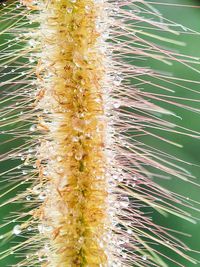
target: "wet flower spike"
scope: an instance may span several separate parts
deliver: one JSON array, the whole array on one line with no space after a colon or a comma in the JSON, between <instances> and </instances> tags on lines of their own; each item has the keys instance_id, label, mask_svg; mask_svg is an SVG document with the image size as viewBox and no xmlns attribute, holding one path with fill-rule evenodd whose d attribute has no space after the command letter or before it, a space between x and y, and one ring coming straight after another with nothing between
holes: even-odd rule
<instances>
[{"instance_id":1,"label":"wet flower spike","mask_svg":"<svg viewBox=\"0 0 200 267\"><path fill-rule=\"evenodd\" d=\"M183 27L162 17L155 7L146 1L79 0L23 0L3 3L0 10L0 32L2 40L0 57L1 69L1 131L4 137L2 141L3 152L1 158L3 169L1 175L8 188L3 188L1 207L21 204L16 213L11 212L1 229L9 229L0 237L3 243L8 243L13 236L17 236L19 241L1 252L0 257L2 261L13 253L18 261L17 266L68 267L94 267L159 266L166 267L165 258L152 242L172 250L189 261L196 262L186 254L190 249L168 233L164 227L156 225L146 213L144 207L154 208L162 214L170 213L193 222L193 218L186 212L172 203L189 206L187 199L165 189L154 182L157 168L162 173L161 177L170 175L186 181L192 176L176 164L178 160L164 152L148 146L136 137L153 134L150 128L179 133L179 129L167 119L174 114L160 106L161 101L171 104L175 102L161 96L170 91L170 86L177 83L176 78L171 79L167 75L149 68L135 65L133 61L152 59L170 65L174 60L190 69L197 59L167 50L166 46L170 43L179 46L181 42L159 36L158 31L167 32L173 36L182 31ZM181 133L193 137L200 137L194 131L180 128ZM148 83L156 89L158 93L142 90L143 85ZM180 103L178 97L176 105L182 108L193 110L193 108ZM154 137L174 145L171 141L155 135ZM172 259L172 266L180 265ZM193 31L185 28L185 32L193 33ZM6 168L8 162L12 167ZM12 198L7 197L12 192Z\"/></svg>"}]
</instances>

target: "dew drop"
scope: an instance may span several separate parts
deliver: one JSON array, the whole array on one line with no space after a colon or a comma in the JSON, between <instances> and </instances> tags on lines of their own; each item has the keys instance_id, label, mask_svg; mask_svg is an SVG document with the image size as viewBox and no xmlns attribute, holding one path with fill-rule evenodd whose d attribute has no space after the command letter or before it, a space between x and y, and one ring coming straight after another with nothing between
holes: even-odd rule
<instances>
[{"instance_id":1,"label":"dew drop","mask_svg":"<svg viewBox=\"0 0 200 267\"><path fill-rule=\"evenodd\" d=\"M83 157L83 152L82 151L78 151L75 155L75 159L78 161L80 161Z\"/></svg>"},{"instance_id":2,"label":"dew drop","mask_svg":"<svg viewBox=\"0 0 200 267\"><path fill-rule=\"evenodd\" d=\"M13 229L13 234L17 235L16 236L20 234L21 233L21 229L20 225L15 225Z\"/></svg>"},{"instance_id":3,"label":"dew drop","mask_svg":"<svg viewBox=\"0 0 200 267\"><path fill-rule=\"evenodd\" d=\"M38 258L39 262L45 261L46 260L42 257L40 257Z\"/></svg>"},{"instance_id":4,"label":"dew drop","mask_svg":"<svg viewBox=\"0 0 200 267\"><path fill-rule=\"evenodd\" d=\"M32 58L30 58L29 61L30 63L34 63L36 61Z\"/></svg>"},{"instance_id":5,"label":"dew drop","mask_svg":"<svg viewBox=\"0 0 200 267\"><path fill-rule=\"evenodd\" d=\"M67 8L66 11L67 9L67 13L72 13L73 9L74 8Z\"/></svg>"},{"instance_id":6,"label":"dew drop","mask_svg":"<svg viewBox=\"0 0 200 267\"><path fill-rule=\"evenodd\" d=\"M58 168L57 172L60 174L64 173L64 168L60 167L61 168Z\"/></svg>"},{"instance_id":7,"label":"dew drop","mask_svg":"<svg viewBox=\"0 0 200 267\"><path fill-rule=\"evenodd\" d=\"M113 80L114 85L119 86L121 84L122 78L118 76L115 76L114 81Z\"/></svg>"},{"instance_id":8,"label":"dew drop","mask_svg":"<svg viewBox=\"0 0 200 267\"><path fill-rule=\"evenodd\" d=\"M44 233L44 225L40 224L38 225L38 229L40 233Z\"/></svg>"},{"instance_id":9,"label":"dew drop","mask_svg":"<svg viewBox=\"0 0 200 267\"><path fill-rule=\"evenodd\" d=\"M56 160L59 162L61 162L63 159L63 157L61 156L57 156Z\"/></svg>"},{"instance_id":10,"label":"dew drop","mask_svg":"<svg viewBox=\"0 0 200 267\"><path fill-rule=\"evenodd\" d=\"M137 184L133 182L131 185L133 187L137 186L135 185Z\"/></svg>"},{"instance_id":11,"label":"dew drop","mask_svg":"<svg viewBox=\"0 0 200 267\"><path fill-rule=\"evenodd\" d=\"M120 204L122 208L127 208L129 205L129 198L127 197L121 197L121 199Z\"/></svg>"},{"instance_id":12,"label":"dew drop","mask_svg":"<svg viewBox=\"0 0 200 267\"><path fill-rule=\"evenodd\" d=\"M0 239L1 241L4 237L4 235L0 235Z\"/></svg>"},{"instance_id":13,"label":"dew drop","mask_svg":"<svg viewBox=\"0 0 200 267\"><path fill-rule=\"evenodd\" d=\"M72 139L73 142L78 142L79 140L80 139L76 136L75 135Z\"/></svg>"},{"instance_id":14,"label":"dew drop","mask_svg":"<svg viewBox=\"0 0 200 267\"><path fill-rule=\"evenodd\" d=\"M133 180L137 181L138 179L138 178L135 174L133 177Z\"/></svg>"},{"instance_id":15,"label":"dew drop","mask_svg":"<svg viewBox=\"0 0 200 267\"><path fill-rule=\"evenodd\" d=\"M34 194L39 195L40 193L40 185L37 185L33 187L33 192Z\"/></svg>"},{"instance_id":16,"label":"dew drop","mask_svg":"<svg viewBox=\"0 0 200 267\"><path fill-rule=\"evenodd\" d=\"M128 256L124 253L123 252L122 256L125 260L127 257Z\"/></svg>"},{"instance_id":17,"label":"dew drop","mask_svg":"<svg viewBox=\"0 0 200 267\"><path fill-rule=\"evenodd\" d=\"M120 105L121 105L119 101L115 101L113 105L115 107L113 108L117 108L116 109L120 107Z\"/></svg>"},{"instance_id":18,"label":"dew drop","mask_svg":"<svg viewBox=\"0 0 200 267\"><path fill-rule=\"evenodd\" d=\"M26 196L26 200L29 201L31 200L31 196Z\"/></svg>"},{"instance_id":19,"label":"dew drop","mask_svg":"<svg viewBox=\"0 0 200 267\"><path fill-rule=\"evenodd\" d=\"M91 8L90 6L86 5L85 8L86 12L89 12Z\"/></svg>"},{"instance_id":20,"label":"dew drop","mask_svg":"<svg viewBox=\"0 0 200 267\"><path fill-rule=\"evenodd\" d=\"M142 258L143 260L147 260L147 256L145 255L143 255Z\"/></svg>"},{"instance_id":21,"label":"dew drop","mask_svg":"<svg viewBox=\"0 0 200 267\"><path fill-rule=\"evenodd\" d=\"M132 230L130 229L128 229L127 232L128 234L132 234Z\"/></svg>"},{"instance_id":22,"label":"dew drop","mask_svg":"<svg viewBox=\"0 0 200 267\"><path fill-rule=\"evenodd\" d=\"M38 197L40 200L43 200L47 197L45 192L41 192Z\"/></svg>"},{"instance_id":23,"label":"dew drop","mask_svg":"<svg viewBox=\"0 0 200 267\"><path fill-rule=\"evenodd\" d=\"M34 39L30 39L29 41L29 45L32 47L33 47L37 44L36 43Z\"/></svg>"},{"instance_id":24,"label":"dew drop","mask_svg":"<svg viewBox=\"0 0 200 267\"><path fill-rule=\"evenodd\" d=\"M53 230L53 227L49 226L46 226L42 224L39 224L38 227L39 232L42 234L46 233L44 232L49 232Z\"/></svg>"},{"instance_id":25,"label":"dew drop","mask_svg":"<svg viewBox=\"0 0 200 267\"><path fill-rule=\"evenodd\" d=\"M36 130L36 125L32 125L32 126L28 129L32 132Z\"/></svg>"}]
</instances>

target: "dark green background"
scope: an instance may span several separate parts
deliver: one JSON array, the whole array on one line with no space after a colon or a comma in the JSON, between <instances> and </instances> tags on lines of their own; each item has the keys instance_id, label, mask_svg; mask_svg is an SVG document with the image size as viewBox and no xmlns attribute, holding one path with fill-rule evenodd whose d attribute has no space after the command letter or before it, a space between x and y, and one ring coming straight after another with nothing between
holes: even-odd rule
<instances>
[{"instance_id":1,"label":"dark green background","mask_svg":"<svg viewBox=\"0 0 200 267\"><path fill-rule=\"evenodd\" d=\"M148 144L184 160L199 165L200 163L200 141L197 139L193 139L180 135L153 131L154 133L158 133L169 140L174 141L183 145L183 148L179 148L169 145L148 136L142 139ZM181 24L198 32L200 32L200 8L195 8L155 5L155 6L166 18L179 24ZM177 236L187 244L194 250L200 250L200 224L198 220L196 224L192 224L170 215L167 219L160 216L154 213L154 220L167 227L175 229L182 232L188 233L192 235L190 238ZM170 121L187 128L200 132L200 115L192 112L181 109L171 105L163 104L161 105L174 112L182 118L182 120L175 118L169 118ZM166 181L157 181L161 184L173 191L181 194L197 201L200 201L200 188L191 185L179 180L174 179ZM148 65L157 70L161 69L172 73L174 76L190 80L200 81L200 74L191 70L180 64L176 63L169 67L154 61L149 61ZM200 36L184 34L174 38L187 44L185 47L180 47L170 46L184 54L200 57ZM170 87L176 91L175 96L183 97L187 98L200 99L200 95L177 87ZM186 262L181 258L166 249L160 249L170 257L181 262L186 267L196 266L200 267L200 263L193 265L192 263ZM196 177L196 182L200 185L200 168L195 166L190 166L182 165ZM169 1L159 1L160 2L175 4L196 5L200 4L198 1L180 0L182 1L173 0ZM200 85L187 82L181 82L181 84L196 90L200 93ZM192 107L200 108L200 103L191 103L187 101L184 101L180 102L194 106ZM200 260L200 255L197 253L191 253L196 259ZM199 214L193 211L193 215L200 218ZM195 64L195 67L199 72L200 66ZM173 262L169 264L170 267L176 266ZM174 37L169 34L170 39ZM150 89L144 88L148 91ZM164 36L167 35L160 33Z\"/></svg>"},{"instance_id":2,"label":"dark green background","mask_svg":"<svg viewBox=\"0 0 200 267\"><path fill-rule=\"evenodd\" d=\"M174 134L166 133L158 133L165 137L176 142L180 143L185 147L181 148L178 148L162 142L150 137L141 138L146 143L176 156L189 162L199 165L200 163L200 140ZM166 219L155 213L153 215L154 219L157 223L173 229L191 234L192 238L177 236L195 250L200 250L200 221L196 224L192 224L182 220L178 219L174 216L170 216ZM200 32L200 8L172 7L168 6L156 5L155 6L163 15L169 19ZM192 112L180 109L170 105L162 104L161 105L176 113L183 119L171 118L169 120L190 129L200 132L200 114L196 114ZM157 70L161 70L171 72L174 76L191 80L200 81L200 74L190 70L184 66L176 63L171 67L166 66L156 61L150 60L144 64L147 64ZM172 179L173 180L161 181L157 182L174 191L197 201L200 201L200 188L183 182ZM178 37L168 36L171 38L177 38L188 44L184 47L176 47L172 45L172 48L178 50L184 54L188 54L193 56L200 57L200 35L193 35L185 34ZM200 94L181 89L182 88L170 87L176 91L176 96L184 97L187 98L200 99ZM192 166L188 165L187 168L191 173L197 177L196 182L200 184L200 168L196 166ZM191 267L195 265L185 261L171 252L166 250L165 252L168 256L178 260L186 267ZM163 1L166 3L176 3L190 5L199 5L198 1L180 0ZM0 218L2 223L4 217L8 214L9 211L13 210L13 206L7 206L1 209ZM14 260L12 256L0 262L1 267L10 265L8 264L14 264ZM200 85L186 82L182 83L182 84L200 92ZM0 165L2 171L14 165L13 161L10 161ZM200 254L191 253L196 259L200 260ZM145 63L136 60L134 64L141 66ZM6 151L9 146L2 146L1 152ZM200 108L200 103L191 104L196 108ZM193 212L193 215L200 218L200 213ZM195 65L196 68L200 71L200 65ZM12 229L13 225L13 223L6 229ZM176 266L173 263L169 263L170 267ZM6 230L4 227L0 233L4 233ZM144 90L154 90L151 88L144 88ZM7 139L3 134L1 140ZM16 146L12 142L9 147ZM3 187L5 183L1 183L1 187ZM200 267L200 263L195 266ZM5 243L2 248L5 249ZM189 104L186 100L185 103ZM135 82L133 78L133 83Z\"/></svg>"}]
</instances>

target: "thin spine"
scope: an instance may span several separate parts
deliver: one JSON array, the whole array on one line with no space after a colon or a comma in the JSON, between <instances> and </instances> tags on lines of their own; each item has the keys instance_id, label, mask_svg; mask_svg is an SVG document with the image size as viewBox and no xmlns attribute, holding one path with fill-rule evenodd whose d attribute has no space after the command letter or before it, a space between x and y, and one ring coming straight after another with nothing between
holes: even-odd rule
<instances>
[{"instance_id":1,"label":"thin spine","mask_svg":"<svg viewBox=\"0 0 200 267\"><path fill-rule=\"evenodd\" d=\"M99 6L101 6L110 11L113 17L117 17L117 20L110 19L109 22L105 20L105 27L109 23L111 27L111 33L109 38L112 38L112 43L108 46L105 42L101 48L103 49L107 48L106 53L107 58L110 58L109 52L113 51L112 58L112 62L108 59L105 70L107 75L104 81L105 86L104 91L109 91L109 97L105 99L107 110L107 114L109 127L107 126L111 131L112 135L106 137L107 144L106 148L108 148L106 151L107 160L111 160L110 165L113 168L109 175L112 185L112 189L108 190L110 195L114 197L109 203L110 207L117 216L116 220L112 219L113 227L110 223L110 230L112 230L112 236L115 232L116 239L109 251L112 255L110 263L103 263L106 258L97 260L103 261L100 263L98 261L97 266L101 264L107 266L130 266L134 260L135 266L167 266L159 257L155 255L154 249L150 248L150 246L141 239L148 239L149 243L154 242L165 246L172 249L189 260L194 261L183 254L179 248L189 249L177 240L174 240L172 236L168 236L164 229L155 225L137 209L137 210L132 206L137 205L148 205L156 209L162 213L169 212L174 213L184 218L188 218L189 214L177 209L171 209L169 204L162 202L169 207L166 207L159 203L160 199L158 195L162 195L171 201L181 204L184 204L184 200L180 198L179 200L175 198L175 194L171 193L168 191L164 190L149 179L155 173L151 173L145 169L143 165L148 165L156 168L160 168L163 172L167 172L176 177L186 180L192 176L182 169L181 169L175 164L168 166L164 164L170 165L170 163L162 160L155 156L155 151L149 150L143 145L141 147L137 140L133 143L129 142L130 131L135 131L137 135L145 135L152 134L148 129L150 122L153 128L162 127L166 130L171 131L172 125L166 121L159 119L153 114L158 113L173 115L172 113L159 107L159 105L155 105L146 100L145 97L149 97L150 95L141 93L139 89L132 88L129 83L129 79L134 75L140 82L146 82L139 76L150 75L155 76L155 79L160 78L160 74L146 68L134 67L129 65L124 59L129 55L130 49L134 48L132 52L133 55L144 57L150 57L162 61L167 64L171 64L169 60L177 60L190 67L188 62L186 60L177 58L165 49L162 49L153 43L143 40L138 34L148 35L144 32L138 31L134 29L134 19L136 23L145 22L158 29L174 32L176 31L170 29L168 25L169 21L164 22L162 18L160 23L148 20L144 20L142 16L140 16L139 10L144 13L148 11L149 6L143 1L144 7L138 6L130 1L126 3L121 2L115 6L110 6L111 2L107 3L101 2ZM27 178L22 180L23 184L33 180L33 188L13 199L10 201L17 201L27 195L32 194L38 196L40 200L39 201L35 199L31 202L35 205L39 205L40 208L32 212L33 216L32 222L34 231L39 230L40 234L30 240L37 243L42 237L43 241L36 245L36 251L38 246L40 247L44 246L38 253L34 260L34 256L29 256L33 264L38 262L37 256L39 256L39 261L47 261L44 265L52 264L53 267L56 264L71 264L71 262L77 266L83 266L80 264L87 264L85 256L81 255L77 256L77 252L69 257L69 262L64 262L67 261L65 257L62 263L62 254L68 253L67 248L62 251L59 251L58 247L63 246L62 233L58 227L54 227L45 224L47 220L48 224L51 220L51 210L48 205L51 201L42 200L41 197L47 197L53 193L54 190L56 196L60 195L56 188L53 184L48 182L49 177L46 178L43 172L45 168L50 169L50 172L62 162L62 158L57 158L58 162L55 161L53 153L62 152L64 151L58 145L63 136L61 138L57 132L61 131L59 126L65 115L58 117L58 111L54 114L49 106L52 106L52 102L56 97L56 101L54 108L60 108L60 101L58 97L54 95L49 97L44 95L45 89L43 92L42 84L46 87L50 80L56 77L61 72L59 72L63 62L58 61L58 74L56 72L53 65L57 62L54 58L54 64L46 66L43 61L49 58L44 56L44 60L38 62L36 73L38 80L37 84L38 90L35 103L36 109L34 112L34 116L32 119L32 109L33 105L30 106L31 111L27 111L28 114L24 114L22 118L29 123L34 123L34 125L30 127L31 132L34 132L35 130L44 131L44 134L39 137L36 133L35 140L38 146L38 137L39 139L40 149L37 145L37 160L35 165L38 169L42 181L38 186L38 175L34 171L33 176L27 176ZM56 39L45 40L44 36L47 29L40 28L41 34L43 30L42 39L40 33L37 37L37 28L33 31L33 35L26 34L25 38L30 38L29 45L33 46L33 55L35 51L39 52L39 56L41 56L40 52L43 51L44 55L50 51L43 48ZM55 4L48 0L46 7L40 4L35 8L28 2L32 1L25 1L29 9L41 10L34 12L39 12L44 15L48 8ZM59 142L55 144L55 149L50 151L47 163L45 162L47 149L45 138L49 141L49 137L55 141L59 138ZM73 55L72 62L76 65L75 69L87 63L81 61L81 53ZM27 84L29 84L29 78L35 80L34 72L30 67L30 72L18 75L18 80L26 75L27 79ZM80 124L80 118L74 121L70 118L68 118L69 125L76 127L81 125L85 131L85 125ZM23 231L28 227L28 223L24 223L19 227L15 228L15 233ZM135 122L130 122L130 115L126 108L130 108L134 112L135 110L134 117ZM12 115L7 122L2 123L3 126L11 124L19 121L19 119L13 120ZM52 207L52 212L55 216L56 212L64 211L64 208L58 206L56 207ZM73 16L73 9L71 10L76 3L70 3L68 11L68 17ZM28 266L31 264L29 260L22 262L20 266ZM151 9L151 13L155 15L155 17L160 17L161 15L153 9ZM45 109L45 119L47 119L47 123L45 123L43 118L44 114L41 114L41 109ZM140 42L140 46L132 47L131 42ZM58 183L57 187L61 185L65 187L65 180L61 182L57 179ZM60 24L55 23L53 33L59 34L55 29L56 27L60 27ZM54 237L50 247L49 246L48 236ZM42 46L43 50L40 48L41 40L46 41L46 44ZM125 8L130 5L131 12L125 12ZM133 29L129 26L130 18L133 20ZM124 81L121 86L121 75L118 74L122 71L122 77L124 77ZM150 235L145 229L149 229L149 225L153 234ZM32 101L32 94L29 99L24 102L26 104ZM44 216L45 205L47 205L47 217ZM24 244L20 244L19 247L27 246L28 240ZM17 78L14 78L7 82L11 84ZM82 149L78 157L85 155ZM29 46L23 53L30 52ZM27 90L24 95L25 100L28 96ZM80 207L73 211L80 213ZM86 242L82 240L80 245L84 246ZM162 138L162 137L156 136L164 141L171 142ZM48 24L45 19L41 25ZM79 228L85 229L87 225L83 225ZM86 12L94 12L94 9L90 9ZM129 39L125 43L123 39L125 37ZM19 104L19 109L23 109L23 105ZM19 130L19 138L21 133L23 133L23 130ZM29 160L27 155L25 162L28 163ZM143 185L148 186L150 189L143 188ZM38 13L32 17L33 19L38 16ZM193 136L200 137L195 132ZM99 101L102 108L103 106L103 102ZM60 252L57 257L55 256L56 252ZM102 119L105 124L106 119L103 117ZM74 154L80 150L76 148ZM74 223L71 229L74 227L78 229ZM105 32L101 32L101 34L106 36ZM23 28L23 23L18 25ZM59 49L62 43L62 42L58 44ZM23 134L27 134L26 129L25 129ZM101 56L104 54L98 50ZM58 123L52 123L52 121L58 121ZM71 129L65 129L68 133ZM74 164L74 170L78 169ZM19 170L19 172L19 182L21 179ZM104 201L106 201L106 194L104 196ZM59 6L62 1L58 3L57 9ZM191 108L186 106L180 105L186 108ZM19 96L23 96L20 92L19 91ZM109 225L109 218L106 223ZM25 26L29 22L24 22ZM98 75L102 78L99 71ZM106 188L105 183L104 185L104 191ZM58 81L62 83L59 77ZM17 246L15 250L17 252L18 248ZM52 34L51 30L48 34ZM66 51L58 51L63 53ZM16 56L17 60L20 56ZM6 62L10 62L9 58ZM112 90L110 90L111 84L112 86ZM129 99L129 95L133 97ZM101 132L105 133L105 129ZM45 163L41 163L41 159ZM44 201L43 205L40 201ZM26 212L23 216L27 216ZM192 222L193 218L189 218ZM40 222L38 226L38 218ZM172 28L175 25L171 24ZM80 32L77 27L77 32ZM168 77L164 76L165 80ZM81 128L77 131L82 131ZM49 16L50 12L46 14ZM43 107L47 105L46 109ZM119 139L119 132L121 137ZM83 249L78 248L79 251ZM50 24L51 27L54 23ZM55 52L53 49L52 54ZM62 113L63 109L59 112ZM20 82L24 82L22 79ZM100 250L96 250L100 253ZM51 96L51 92L49 89L50 94ZM62 173L60 176L63 177ZM151 193L148 192L149 189Z\"/></svg>"}]
</instances>

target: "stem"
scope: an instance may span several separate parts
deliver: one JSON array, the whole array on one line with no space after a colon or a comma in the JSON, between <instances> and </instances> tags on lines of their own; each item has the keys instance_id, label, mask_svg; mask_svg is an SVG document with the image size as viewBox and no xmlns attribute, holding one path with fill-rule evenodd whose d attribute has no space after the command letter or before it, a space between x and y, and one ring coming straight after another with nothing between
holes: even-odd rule
<instances>
[{"instance_id":1,"label":"stem","mask_svg":"<svg viewBox=\"0 0 200 267\"><path fill-rule=\"evenodd\" d=\"M53 227L49 234L51 246L54 250L49 257L49 266L83 266L103 266L107 261L106 249L104 242L107 230L107 187L106 170L107 162L105 150L105 135L106 129L104 103L104 96L102 85L105 70L102 53L98 44L99 34L96 29L96 20L100 10L93 0L64 1L50 1L42 4L40 13L41 23L42 50L40 63L37 68L40 91L38 102L38 108L45 110L47 115L42 116L42 121L48 119L49 130L41 141L39 161L47 162L45 168L47 174L40 177L46 188L50 192L44 204L41 208L41 218L43 224ZM39 169L43 168L44 164L40 164ZM43 122L41 127L46 129Z\"/></svg>"}]
</instances>

